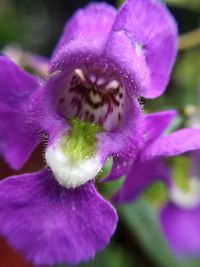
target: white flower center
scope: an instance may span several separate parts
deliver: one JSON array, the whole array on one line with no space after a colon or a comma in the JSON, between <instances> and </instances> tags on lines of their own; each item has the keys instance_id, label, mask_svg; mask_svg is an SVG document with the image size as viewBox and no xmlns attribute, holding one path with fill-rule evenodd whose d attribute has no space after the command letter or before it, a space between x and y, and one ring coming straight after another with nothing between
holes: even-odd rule
<instances>
[{"instance_id":1,"label":"white flower center","mask_svg":"<svg viewBox=\"0 0 200 267\"><path fill-rule=\"evenodd\" d=\"M82 160L78 160L73 162L65 155L63 151L59 141L55 144L47 148L45 155L47 164L51 169L54 174L57 181L63 186L67 188L75 188L84 184L88 181L92 179L101 171L102 165L98 156L99 155L96 155L90 158Z\"/></svg>"},{"instance_id":2,"label":"white flower center","mask_svg":"<svg viewBox=\"0 0 200 267\"><path fill-rule=\"evenodd\" d=\"M96 134L100 132L101 130L99 126L86 122L75 119L70 120L71 128L68 132L61 137L56 140L53 144L46 149L45 156L47 164L50 168L54 174L57 181L63 186L67 188L74 188L84 184L88 181L95 178L96 175L102 170L103 164L100 159L100 157L96 148L97 141L96 138Z\"/></svg>"}]
</instances>

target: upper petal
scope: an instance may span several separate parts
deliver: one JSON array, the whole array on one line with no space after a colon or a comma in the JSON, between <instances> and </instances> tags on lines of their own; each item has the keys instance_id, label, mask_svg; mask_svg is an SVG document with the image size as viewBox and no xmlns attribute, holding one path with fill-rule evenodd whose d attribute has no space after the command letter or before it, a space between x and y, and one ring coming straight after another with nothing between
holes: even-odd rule
<instances>
[{"instance_id":1,"label":"upper petal","mask_svg":"<svg viewBox=\"0 0 200 267\"><path fill-rule=\"evenodd\" d=\"M143 95L146 88L150 86L150 78L148 66L147 66L144 53L141 53L140 49L138 44L132 40L123 28L120 30L113 30L110 35L107 44L105 48L105 52L104 54L110 64L114 65L116 69L124 83L126 88L131 94L138 95Z\"/></svg>"},{"instance_id":2,"label":"upper petal","mask_svg":"<svg viewBox=\"0 0 200 267\"><path fill-rule=\"evenodd\" d=\"M177 27L173 17L171 15L166 7L161 1L149 0L127 0L121 7L115 20L107 47L107 54L116 61L118 61L123 64L123 66L127 73L132 74L132 79L135 80L135 85L140 84L141 88L140 92L142 96L150 98L156 97L162 94L165 89L168 82L171 70L176 57L177 39Z\"/></svg>"},{"instance_id":3,"label":"upper petal","mask_svg":"<svg viewBox=\"0 0 200 267\"><path fill-rule=\"evenodd\" d=\"M69 22L66 23L63 34L60 39L57 46L53 53L51 63L50 69L53 71L69 64L79 63L83 58L90 58L90 56L99 55L101 54L106 42L115 18L116 14L116 9L109 5L105 3L91 3L83 9L78 10L74 15Z\"/></svg>"},{"instance_id":4,"label":"upper petal","mask_svg":"<svg viewBox=\"0 0 200 267\"><path fill-rule=\"evenodd\" d=\"M162 94L167 84L172 67L175 60L176 52L177 31L175 23L164 4L156 2L152 0L128 0L120 9L118 14L114 8L106 4L90 4L84 9L78 11L66 25L64 32L53 54L50 68L51 72L60 70L70 72L84 64L97 65L103 64L112 66L124 84L126 88L130 90L132 94L152 98Z\"/></svg>"},{"instance_id":5,"label":"upper petal","mask_svg":"<svg viewBox=\"0 0 200 267\"><path fill-rule=\"evenodd\" d=\"M176 254L183 256L198 256L200 252L200 237L199 239L200 231L200 205L194 208L190 209L185 209L178 206L172 203L167 203L163 208L160 213L160 217L161 225L162 229L169 244Z\"/></svg>"},{"instance_id":6,"label":"upper petal","mask_svg":"<svg viewBox=\"0 0 200 267\"><path fill-rule=\"evenodd\" d=\"M190 151L200 149L200 129L185 128L185 129L178 130L168 135L161 137L147 145L142 154L141 159L144 160L150 159L157 156L176 156L184 153Z\"/></svg>"},{"instance_id":7,"label":"upper petal","mask_svg":"<svg viewBox=\"0 0 200 267\"><path fill-rule=\"evenodd\" d=\"M31 76L23 71L19 68L6 57L1 56L0 59L0 118L1 122L0 135L0 153L2 153L6 160L13 168L18 169L23 165L33 150L40 140L39 136L35 134L37 129L31 122L28 112L31 102L30 98L33 92L36 91L39 86L38 82Z\"/></svg>"},{"instance_id":8,"label":"upper petal","mask_svg":"<svg viewBox=\"0 0 200 267\"><path fill-rule=\"evenodd\" d=\"M6 238L10 244L36 265L52 265L62 263L76 264L82 261L88 260L94 257L96 251L103 249L108 242L115 229L117 221L117 216L115 211L110 204L99 195L92 183L88 183L74 190L68 190L58 184L52 176L52 174L47 168L39 172L11 177L6 179L0 183L0 234Z\"/></svg>"}]
</instances>

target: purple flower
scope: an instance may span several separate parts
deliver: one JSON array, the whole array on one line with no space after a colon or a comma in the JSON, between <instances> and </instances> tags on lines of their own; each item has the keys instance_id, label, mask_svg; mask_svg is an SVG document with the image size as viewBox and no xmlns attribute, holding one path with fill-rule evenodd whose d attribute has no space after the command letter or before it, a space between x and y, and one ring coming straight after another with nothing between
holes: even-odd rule
<instances>
[{"instance_id":1,"label":"purple flower","mask_svg":"<svg viewBox=\"0 0 200 267\"><path fill-rule=\"evenodd\" d=\"M167 186L168 192L169 202L165 203L160 212L160 220L162 229L169 244L176 254L181 255L199 255L200 251L199 225L200 217L200 200L199 161L200 159L199 154L200 142L199 138L200 134L200 128L189 128L181 129L169 134L165 133L176 113L172 110L163 112L146 115L144 122L146 130L145 140L146 144L137 153L134 159L130 157L124 158L118 157L114 157L114 164L112 169L106 180L112 180L116 179L120 176L125 175L125 180L123 185L118 192L114 195L113 200L117 203L123 203L133 201L151 184L157 181L162 181ZM179 155L192 150L192 166L191 179L187 182L187 186L186 190L177 187L172 178L170 169L164 162L165 158Z\"/></svg>"},{"instance_id":2,"label":"purple flower","mask_svg":"<svg viewBox=\"0 0 200 267\"><path fill-rule=\"evenodd\" d=\"M190 176L185 185L181 187L176 185L173 180L173 177L170 177L170 186L168 187L169 197L169 201L164 205L160 211L160 220L162 229L164 233L169 244L177 255L185 257L192 256L199 256L200 252L200 240L199 236L200 222L200 174L199 169L200 155L199 150L191 153L192 167L189 174Z\"/></svg>"},{"instance_id":3,"label":"purple flower","mask_svg":"<svg viewBox=\"0 0 200 267\"><path fill-rule=\"evenodd\" d=\"M133 200L149 185L158 180L164 181L169 186L171 185L169 168L164 163L164 159L167 157L171 157L180 155L189 151L198 150L200 146L199 138L200 128L194 129L190 128L186 128L178 130L169 134L165 134L165 132L176 115L176 111L171 110L165 111L146 115L144 121L144 126L146 134L144 136L145 141L142 148L135 152L135 156L133 159L131 156L125 157L114 156L114 161L111 172L104 180L114 180L119 178L120 176L125 175L125 181L123 185L114 197L115 202L128 202Z\"/></svg>"},{"instance_id":4,"label":"purple flower","mask_svg":"<svg viewBox=\"0 0 200 267\"><path fill-rule=\"evenodd\" d=\"M6 238L10 244L36 265L50 265L63 262L74 263L90 259L107 244L116 227L117 216L113 207L99 195L95 188L93 181L104 165L109 156L136 157L144 143L144 124L140 106L137 100L138 96L153 98L161 94L165 90L176 54L177 29L174 21L163 3L149 0L127 0L118 12L112 7L105 4L92 4L77 12L66 25L62 36L54 52L51 60L49 78L42 83L20 69L5 57L0 57L0 119L1 123L0 136L0 151L8 163L15 169L21 168L41 140L47 140L44 156L48 167L35 173L9 177L0 183L0 234ZM149 135L157 135L162 129L154 129L148 128Z\"/></svg>"}]
</instances>

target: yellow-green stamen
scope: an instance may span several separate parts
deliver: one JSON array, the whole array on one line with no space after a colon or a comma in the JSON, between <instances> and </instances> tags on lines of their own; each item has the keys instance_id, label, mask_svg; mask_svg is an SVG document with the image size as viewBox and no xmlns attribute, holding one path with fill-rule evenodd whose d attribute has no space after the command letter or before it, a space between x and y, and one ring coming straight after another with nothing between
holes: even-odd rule
<instances>
[{"instance_id":1,"label":"yellow-green stamen","mask_svg":"<svg viewBox=\"0 0 200 267\"><path fill-rule=\"evenodd\" d=\"M86 121L82 121L78 119L74 118L73 118L69 120L69 121L71 128L64 142L63 147L65 155L72 161L83 160L92 157L93 154L95 149L96 143L96 135L101 132L101 130L100 126Z\"/></svg>"}]
</instances>

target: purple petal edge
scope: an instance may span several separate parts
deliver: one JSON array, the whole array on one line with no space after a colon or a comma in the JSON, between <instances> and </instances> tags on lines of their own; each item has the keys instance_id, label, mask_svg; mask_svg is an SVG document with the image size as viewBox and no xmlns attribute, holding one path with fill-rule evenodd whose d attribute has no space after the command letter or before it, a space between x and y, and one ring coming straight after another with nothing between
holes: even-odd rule
<instances>
[{"instance_id":1,"label":"purple petal edge","mask_svg":"<svg viewBox=\"0 0 200 267\"><path fill-rule=\"evenodd\" d=\"M47 168L35 173L10 177L0 182L0 234L7 239L8 243L25 256L27 260L31 261L34 265L42 265L49 266L61 263L77 264L81 261L86 261L93 258L96 252L103 249L110 239L116 228L117 218L116 212L110 204L98 194L93 183L90 182L79 188L74 190L68 190L58 184L50 172Z\"/></svg>"},{"instance_id":2,"label":"purple petal edge","mask_svg":"<svg viewBox=\"0 0 200 267\"><path fill-rule=\"evenodd\" d=\"M199 256L200 250L200 204L197 207L189 209L178 207L176 204L168 202L161 210L160 213L160 217L161 227L164 233L169 245L176 254L178 256L184 257Z\"/></svg>"},{"instance_id":3,"label":"purple petal edge","mask_svg":"<svg viewBox=\"0 0 200 267\"><path fill-rule=\"evenodd\" d=\"M35 92L39 86L38 82L30 75L24 72L11 61L6 57L0 55L0 119L1 123L0 134L0 152L4 157L11 167L15 169L20 169L27 160L30 155L40 141L39 135L36 135L37 130L35 125L32 124L30 119L28 110L31 104L30 98L33 92Z\"/></svg>"},{"instance_id":4,"label":"purple petal edge","mask_svg":"<svg viewBox=\"0 0 200 267\"><path fill-rule=\"evenodd\" d=\"M162 156L166 157L175 156L191 151L200 149L200 127L199 129L195 128L194 129L190 128L183 128L185 129L178 130L168 135L162 137L152 142L148 145L147 145L142 154L141 159L144 160L152 159L154 157Z\"/></svg>"}]
</instances>

